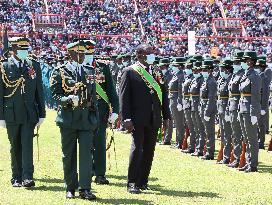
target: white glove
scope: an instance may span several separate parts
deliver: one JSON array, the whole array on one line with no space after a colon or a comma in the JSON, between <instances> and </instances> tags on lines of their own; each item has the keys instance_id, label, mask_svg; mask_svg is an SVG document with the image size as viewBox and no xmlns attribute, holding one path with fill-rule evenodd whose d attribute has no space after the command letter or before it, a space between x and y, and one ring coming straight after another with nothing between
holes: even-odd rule
<instances>
[{"instance_id":1,"label":"white glove","mask_svg":"<svg viewBox=\"0 0 272 205\"><path fill-rule=\"evenodd\" d=\"M183 107L181 106L183 105L179 104L177 106L178 111L181 111Z\"/></svg>"},{"instance_id":2,"label":"white glove","mask_svg":"<svg viewBox=\"0 0 272 205\"><path fill-rule=\"evenodd\" d=\"M112 113L109 118L108 121L110 124L114 124L115 122L118 118L118 114L116 113Z\"/></svg>"},{"instance_id":3,"label":"white glove","mask_svg":"<svg viewBox=\"0 0 272 205\"><path fill-rule=\"evenodd\" d=\"M225 120L226 122L230 122L231 120L230 116L229 115L225 115Z\"/></svg>"},{"instance_id":4,"label":"white glove","mask_svg":"<svg viewBox=\"0 0 272 205\"><path fill-rule=\"evenodd\" d=\"M211 120L210 119L210 117L204 116L204 120L207 121Z\"/></svg>"},{"instance_id":5,"label":"white glove","mask_svg":"<svg viewBox=\"0 0 272 205\"><path fill-rule=\"evenodd\" d=\"M39 126L44 122L45 118L39 118L39 120L37 124L35 125L38 126Z\"/></svg>"},{"instance_id":6,"label":"white glove","mask_svg":"<svg viewBox=\"0 0 272 205\"><path fill-rule=\"evenodd\" d=\"M255 116L251 116L251 121L252 125L255 125L257 122L257 117Z\"/></svg>"},{"instance_id":7,"label":"white glove","mask_svg":"<svg viewBox=\"0 0 272 205\"><path fill-rule=\"evenodd\" d=\"M78 106L79 98L78 96L74 95L69 95L68 98L70 98L72 101L74 106Z\"/></svg>"},{"instance_id":8,"label":"white glove","mask_svg":"<svg viewBox=\"0 0 272 205\"><path fill-rule=\"evenodd\" d=\"M0 128L3 127L1 128L6 128L6 124L5 120L0 120Z\"/></svg>"},{"instance_id":9,"label":"white glove","mask_svg":"<svg viewBox=\"0 0 272 205\"><path fill-rule=\"evenodd\" d=\"M266 111L265 110L261 110L261 115L265 115L266 113Z\"/></svg>"}]
</instances>

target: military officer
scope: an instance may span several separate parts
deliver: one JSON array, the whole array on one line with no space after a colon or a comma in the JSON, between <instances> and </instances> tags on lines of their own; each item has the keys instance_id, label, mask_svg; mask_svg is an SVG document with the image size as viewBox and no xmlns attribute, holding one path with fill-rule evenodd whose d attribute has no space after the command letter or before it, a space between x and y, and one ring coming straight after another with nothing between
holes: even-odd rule
<instances>
[{"instance_id":1,"label":"military officer","mask_svg":"<svg viewBox=\"0 0 272 205\"><path fill-rule=\"evenodd\" d=\"M228 103L229 95L228 86L232 76L233 69L232 65L232 61L230 59L226 59L219 65L220 67L220 76L218 81L217 90L218 97L217 106L219 120L219 124L221 132L221 142L224 147L223 150L223 159L219 162L217 163L222 164L229 164L230 160L231 150L231 127L230 118L228 112Z\"/></svg>"},{"instance_id":2,"label":"military officer","mask_svg":"<svg viewBox=\"0 0 272 205\"><path fill-rule=\"evenodd\" d=\"M185 121L190 131L190 142L187 150L182 150L182 152L186 153L191 154L195 152L196 142L196 136L195 125L193 124L191 106L191 102L190 95L191 97L190 88L191 84L194 78L192 69L194 60L193 58L190 58L186 64L185 73L185 79L182 86L183 95L181 97L179 94L179 98L182 97L182 104L185 115ZM202 65L201 61L197 61L195 64L195 67L199 67Z\"/></svg>"},{"instance_id":3,"label":"military officer","mask_svg":"<svg viewBox=\"0 0 272 205\"><path fill-rule=\"evenodd\" d=\"M232 132L233 151L233 155L234 159L232 163L228 165L228 167L235 168L239 166L240 161L240 157L242 150L242 131L240 123L238 119L239 113L239 107L240 94L239 87L242 76L243 77L244 73L244 69L242 69L241 65L243 54L245 52L239 51L234 54L233 61L233 73L230 81L228 87L229 94L228 105L226 112L225 120L228 121L230 117L231 130Z\"/></svg>"},{"instance_id":4,"label":"military officer","mask_svg":"<svg viewBox=\"0 0 272 205\"><path fill-rule=\"evenodd\" d=\"M11 182L13 187L18 187L22 186L27 187L32 187L36 185L33 179L34 168L33 161L33 144L34 130L35 126L40 126L44 120L45 116L45 105L43 92L42 77L40 63L34 59L29 57L28 48L29 50L29 39L22 37L14 37L9 40L13 54L4 62L3 61L0 65L0 127L6 127L9 140L11 147L10 151L11 155L11 161L12 177Z\"/></svg>"},{"instance_id":5,"label":"military officer","mask_svg":"<svg viewBox=\"0 0 272 205\"><path fill-rule=\"evenodd\" d=\"M261 114L258 123L259 128L258 130L259 148L261 149L265 149L264 144L265 140L265 136L266 132L268 129L267 124L268 126L269 116L268 118L269 112L269 102L268 104L270 91L269 87L271 82L272 74L272 73L271 69L267 68L266 64L266 60L262 59L259 59L257 63L258 68L255 70L259 73L262 80L261 97Z\"/></svg>"},{"instance_id":6,"label":"military officer","mask_svg":"<svg viewBox=\"0 0 272 205\"><path fill-rule=\"evenodd\" d=\"M184 118L184 112L182 108L182 86L184 79L184 65L186 61L186 59L182 57L174 57L170 65L173 72L173 76L168 86L169 86L169 92L170 108L174 122L175 122L176 130L176 144L172 147L175 148L181 149L185 131ZM171 141L172 136L168 136L171 137L168 141ZM178 99L180 99L179 103Z\"/></svg>"},{"instance_id":7,"label":"military officer","mask_svg":"<svg viewBox=\"0 0 272 205\"><path fill-rule=\"evenodd\" d=\"M53 72L50 80L52 93L54 100L56 100L59 105L57 113L56 124L60 127L63 158L64 179L66 186L66 198L71 199L75 198L75 190L79 188L79 197L83 199L90 200L96 199L96 196L90 191L91 187L92 163L92 153L94 134L98 125L98 114L96 94L95 75L95 71L92 66L84 64L85 54L85 46L84 41L81 40L67 45L67 49L69 53L70 59L67 63L56 68ZM79 179L78 181L77 164L77 142L79 145ZM92 41L93 47L96 44Z\"/></svg>"},{"instance_id":8,"label":"military officer","mask_svg":"<svg viewBox=\"0 0 272 205\"><path fill-rule=\"evenodd\" d=\"M173 76L171 69L169 69L169 67L170 63L169 58L161 58L158 65L163 75L163 80L169 94L169 84ZM168 126L164 128L164 139L161 145L171 145L171 140L173 132L173 120L172 118L168 121L170 122L166 125ZM171 115L172 117L172 112Z\"/></svg>"},{"instance_id":9,"label":"military officer","mask_svg":"<svg viewBox=\"0 0 272 205\"><path fill-rule=\"evenodd\" d=\"M190 88L191 111L192 119L194 126L194 130L196 134L196 147L195 152L190 155L195 156L203 156L204 146L204 141L206 137L206 135L204 125L201 117L201 113L199 108L200 104L200 88L204 80L204 79L201 73L202 71L202 62L200 61L195 61L193 65L193 72L194 78L192 81ZM196 62L201 62L199 63Z\"/></svg>"},{"instance_id":10,"label":"military officer","mask_svg":"<svg viewBox=\"0 0 272 205\"><path fill-rule=\"evenodd\" d=\"M118 117L119 109L119 105L118 98L109 68L109 64L105 61L100 59L95 59L93 63L93 58L89 58L86 62L94 66L96 75L96 89L98 102L99 118L99 125L98 130L95 134L94 139L94 173L96 177L94 181L98 184L109 184L109 181L105 178L106 168L106 128L108 127L108 123L113 126ZM89 53L93 55L93 49L88 49ZM111 113L109 112L111 107ZM85 40L85 44L87 43Z\"/></svg>"},{"instance_id":11,"label":"military officer","mask_svg":"<svg viewBox=\"0 0 272 205\"><path fill-rule=\"evenodd\" d=\"M200 89L200 107L202 120L205 128L206 136L206 152L204 156L201 158L204 160L213 160L214 158L215 146L215 123L216 107L217 85L215 78L213 76L213 60L211 59L205 59L202 64L202 75L204 79Z\"/></svg>"},{"instance_id":12,"label":"military officer","mask_svg":"<svg viewBox=\"0 0 272 205\"><path fill-rule=\"evenodd\" d=\"M252 51L246 51L243 56L245 63L243 67L246 71L241 80L239 87L241 93L241 97L239 103L239 117L243 135L246 145L246 165L238 170L240 171L251 172L256 172L258 164L258 151L259 153L258 138L257 131L258 125L257 125L261 110L261 106L260 102L261 98L260 91L261 93L261 79L258 73L253 69L256 68L257 55L256 52Z\"/></svg>"}]
</instances>

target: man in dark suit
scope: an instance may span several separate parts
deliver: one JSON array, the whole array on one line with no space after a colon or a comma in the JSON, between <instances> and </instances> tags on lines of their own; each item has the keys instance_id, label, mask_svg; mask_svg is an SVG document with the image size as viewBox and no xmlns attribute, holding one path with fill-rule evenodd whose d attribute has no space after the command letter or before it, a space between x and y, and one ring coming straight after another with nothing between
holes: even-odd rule
<instances>
[{"instance_id":1,"label":"man in dark suit","mask_svg":"<svg viewBox=\"0 0 272 205\"><path fill-rule=\"evenodd\" d=\"M132 133L132 141L128 172L128 182L127 187L129 193L139 194L140 190L146 190L150 189L148 185L148 176L149 176L153 159L158 131L161 126L163 117L165 125L167 124L170 117L169 103L165 86L156 81L158 79L154 70L151 65L152 65L155 59L153 48L148 45L142 44L136 49L137 60L136 64L130 66L124 69L120 85L120 96L119 94L121 116L127 130Z\"/></svg>"}]
</instances>

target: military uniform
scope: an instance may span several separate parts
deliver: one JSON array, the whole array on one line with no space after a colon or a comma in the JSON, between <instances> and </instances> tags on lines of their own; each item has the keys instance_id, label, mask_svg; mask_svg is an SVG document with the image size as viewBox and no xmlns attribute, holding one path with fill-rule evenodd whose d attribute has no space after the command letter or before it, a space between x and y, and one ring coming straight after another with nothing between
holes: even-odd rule
<instances>
[{"instance_id":1,"label":"military uniform","mask_svg":"<svg viewBox=\"0 0 272 205\"><path fill-rule=\"evenodd\" d=\"M229 83L228 87L229 95L227 112L229 113L226 115L230 117L230 120L232 133L233 149L233 153L234 161L229 166L233 168L237 168L239 166L241 151L242 153L242 130L239 119L239 105L240 95L239 86L242 78L244 74L244 70L241 67L240 63L236 65L239 69L235 70L235 64L234 66L233 64L234 69L233 74ZM236 61L240 61L243 55L243 52L237 52L236 55L233 60Z\"/></svg>"},{"instance_id":2,"label":"military uniform","mask_svg":"<svg viewBox=\"0 0 272 205\"><path fill-rule=\"evenodd\" d=\"M260 115L261 106L260 103L261 79L258 73L254 70L254 66L253 68L249 68L244 75L241 80L240 84L239 89L241 93L241 97L239 103L240 112L239 110L240 118L240 122L244 139L246 143L246 166L240 169L241 171L252 172L257 171L258 161L258 155L259 149L258 144L257 127L258 129L257 120ZM257 59L256 52L250 51L245 52L243 58L246 59Z\"/></svg>"},{"instance_id":3,"label":"military uniform","mask_svg":"<svg viewBox=\"0 0 272 205\"><path fill-rule=\"evenodd\" d=\"M108 120L110 112L109 108L112 107L112 113L115 113L118 117L119 109L119 104L117 95L112 78L109 68L108 64L100 60L95 60L96 79L96 83L99 84L105 93L108 99L108 103L97 93L98 102L99 118L99 124L98 131L95 135L94 140L94 149L95 147L94 156L94 167L96 179L97 183L107 184L109 182L105 179L106 167L106 129L108 124Z\"/></svg>"},{"instance_id":4,"label":"military uniform","mask_svg":"<svg viewBox=\"0 0 272 205\"><path fill-rule=\"evenodd\" d=\"M50 80L51 84L51 89L53 97L57 102L59 106L57 113L56 124L60 127L63 158L63 163L64 177L67 193L66 198L74 198L74 192L78 187L80 191L80 197L88 200L95 199L95 196L91 193L89 191L91 187L92 165L92 153L94 133L97 129L98 123L98 114L96 94L95 75L94 67L80 64L74 61L69 61L69 62L55 69L53 72ZM68 50L76 49L76 53L80 49L85 50L84 44L80 41L67 45ZM77 142L79 145L79 179L78 181L77 162Z\"/></svg>"},{"instance_id":5,"label":"military uniform","mask_svg":"<svg viewBox=\"0 0 272 205\"><path fill-rule=\"evenodd\" d=\"M272 72L271 69L265 68L262 72L261 70L260 76L262 81L261 96L261 114L258 123L258 127L259 127L258 131L259 147L260 149L264 149L265 136L266 132L268 129L267 124L268 126L269 116L269 98L270 92L269 88L271 81L272 76ZM266 61L262 59L259 59L259 66L261 65L266 66Z\"/></svg>"},{"instance_id":6,"label":"military uniform","mask_svg":"<svg viewBox=\"0 0 272 205\"><path fill-rule=\"evenodd\" d=\"M214 159L215 145L215 123L216 107L217 85L216 81L212 74L208 74L207 78L205 78L201 86L200 91L200 106L202 121L204 125L206 134L206 153L203 157L202 159L206 160L210 160ZM202 76L204 72L209 72L212 70L213 66L213 61L211 60L205 60L204 59L202 67L203 69Z\"/></svg>"},{"instance_id":7,"label":"military uniform","mask_svg":"<svg viewBox=\"0 0 272 205\"><path fill-rule=\"evenodd\" d=\"M220 71L220 77L218 81L217 94L218 98L217 103L217 107L219 120L219 124L221 132L221 142L224 147L223 150L223 160L218 163L223 164L229 164L230 160L231 150L231 136L232 132L231 131L231 127L230 118L228 112L228 101L229 97L228 86L232 76L229 73L229 76L224 75L225 73L224 71ZM232 68L232 61L228 59L227 59L220 65L221 69L229 67L227 68Z\"/></svg>"},{"instance_id":8,"label":"military uniform","mask_svg":"<svg viewBox=\"0 0 272 205\"><path fill-rule=\"evenodd\" d=\"M203 155L204 147L204 141L206 137L206 135L204 125L201 117L200 104L200 88L204 80L202 76L201 75L197 77L196 77L193 79L190 87L191 103L191 109L192 119L194 126L194 130L196 134L196 148L195 153L191 154L194 156L201 156ZM200 69L201 67L197 68L193 68L196 69Z\"/></svg>"},{"instance_id":9,"label":"military uniform","mask_svg":"<svg viewBox=\"0 0 272 205\"><path fill-rule=\"evenodd\" d=\"M169 92L170 108L174 122L175 122L176 130L176 148L181 148L184 136L185 131L184 118L184 113L183 109L179 110L177 106L178 104L182 105L182 100L178 102L178 99L182 99L182 86L184 79L184 75L183 70L177 70L173 75L173 76L168 86L169 88ZM185 59L183 58L177 57L178 58L174 58L170 65L177 66L181 66L185 63ZM171 138L166 140L171 141L172 135ZM175 69L180 69L176 67L175 67Z\"/></svg>"},{"instance_id":10,"label":"military uniform","mask_svg":"<svg viewBox=\"0 0 272 205\"><path fill-rule=\"evenodd\" d=\"M19 55L19 51L22 49L27 52L28 45L28 39L19 37L10 39L10 43L16 45L18 48L17 52L18 57L12 56L0 64L1 71L0 72L0 120L1 124L5 124L10 144L12 178L11 182L13 186L21 186L30 187L35 186L33 179L34 168L33 161L33 145L34 129L36 125L40 125L45 117L45 108L40 63L33 59L28 58L22 59Z\"/></svg>"}]
</instances>

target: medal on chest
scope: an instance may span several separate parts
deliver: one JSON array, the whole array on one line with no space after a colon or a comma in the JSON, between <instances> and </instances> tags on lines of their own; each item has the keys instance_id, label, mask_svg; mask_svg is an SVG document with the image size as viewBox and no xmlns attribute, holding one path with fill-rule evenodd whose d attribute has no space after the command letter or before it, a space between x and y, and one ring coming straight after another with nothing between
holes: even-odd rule
<instances>
[{"instance_id":1,"label":"medal on chest","mask_svg":"<svg viewBox=\"0 0 272 205\"><path fill-rule=\"evenodd\" d=\"M85 76L87 84L88 83L89 84L93 84L95 80L95 76L90 74Z\"/></svg>"},{"instance_id":2,"label":"medal on chest","mask_svg":"<svg viewBox=\"0 0 272 205\"><path fill-rule=\"evenodd\" d=\"M36 78L36 72L34 68L33 67L29 67L28 70L28 75L32 80Z\"/></svg>"}]
</instances>

